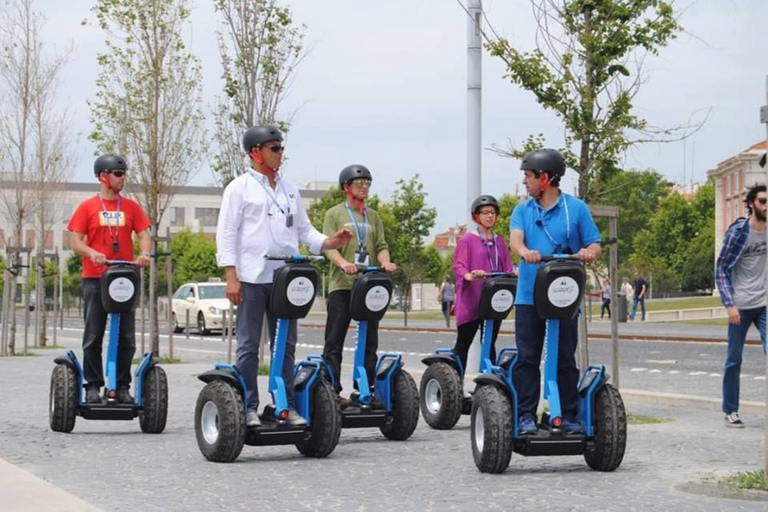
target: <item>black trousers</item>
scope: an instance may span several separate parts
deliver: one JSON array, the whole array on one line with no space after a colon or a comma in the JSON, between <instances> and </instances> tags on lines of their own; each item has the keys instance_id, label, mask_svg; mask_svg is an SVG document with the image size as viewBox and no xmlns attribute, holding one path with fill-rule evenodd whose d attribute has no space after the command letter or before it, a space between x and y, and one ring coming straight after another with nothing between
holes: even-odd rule
<instances>
[{"instance_id":1,"label":"black trousers","mask_svg":"<svg viewBox=\"0 0 768 512\"><path fill-rule=\"evenodd\" d=\"M479 328L483 325L483 319L477 319L457 326L457 339L453 350L458 354L465 372L476 372L478 369L466 369L469 349ZM496 343L501 322L497 320L494 324L491 351L491 362L495 364L496 358Z\"/></svg>"},{"instance_id":2,"label":"black trousers","mask_svg":"<svg viewBox=\"0 0 768 512\"><path fill-rule=\"evenodd\" d=\"M83 338L83 363L84 379L87 386L104 386L104 380L102 354L103 340L107 324L108 314L103 308L100 290L100 279L96 278L82 279L82 290L84 302L84 320L85 326ZM135 312L121 314L118 341L117 366L117 386L129 386L131 382L131 364L135 351Z\"/></svg>"},{"instance_id":3,"label":"black trousers","mask_svg":"<svg viewBox=\"0 0 768 512\"><path fill-rule=\"evenodd\" d=\"M337 392L342 391L341 380L341 366L345 339L351 320L350 304L351 290L338 290L329 294L327 301L327 321L325 331L325 341L323 356L329 363L334 374ZM379 321L368 321L366 350L365 351L365 367L368 379L369 385L373 386L377 358Z\"/></svg>"},{"instance_id":4,"label":"black trousers","mask_svg":"<svg viewBox=\"0 0 768 512\"><path fill-rule=\"evenodd\" d=\"M535 416L539 404L541 378L540 367L546 332L546 320L539 317L534 306L526 305L516 305L515 329L518 352L518 363L515 370L515 384L518 394L520 416L526 415ZM576 419L578 408L578 389L579 371L576 364L575 356L578 340L578 317L560 320L557 381L563 416L569 419Z\"/></svg>"},{"instance_id":5,"label":"black trousers","mask_svg":"<svg viewBox=\"0 0 768 512\"><path fill-rule=\"evenodd\" d=\"M611 315L610 304L610 299L603 299L601 309L601 318L605 317L604 316L605 311L607 311L609 319L610 319Z\"/></svg>"}]
</instances>

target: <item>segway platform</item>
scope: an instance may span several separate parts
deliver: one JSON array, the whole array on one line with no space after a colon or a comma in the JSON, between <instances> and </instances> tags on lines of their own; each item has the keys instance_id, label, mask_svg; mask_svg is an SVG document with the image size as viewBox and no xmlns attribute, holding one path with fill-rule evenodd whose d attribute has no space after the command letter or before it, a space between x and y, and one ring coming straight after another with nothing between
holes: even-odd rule
<instances>
[{"instance_id":1,"label":"segway platform","mask_svg":"<svg viewBox=\"0 0 768 512\"><path fill-rule=\"evenodd\" d=\"M132 420L139 415L139 407L135 404L123 404L106 402L101 404L85 404L78 408L77 414L85 419L94 420Z\"/></svg>"}]
</instances>

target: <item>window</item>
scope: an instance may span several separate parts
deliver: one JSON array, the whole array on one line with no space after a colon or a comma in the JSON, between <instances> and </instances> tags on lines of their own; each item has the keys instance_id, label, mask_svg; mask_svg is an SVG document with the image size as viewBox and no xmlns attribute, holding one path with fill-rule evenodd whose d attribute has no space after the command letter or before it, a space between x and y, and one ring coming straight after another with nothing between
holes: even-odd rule
<instances>
[{"instance_id":1,"label":"window","mask_svg":"<svg viewBox=\"0 0 768 512\"><path fill-rule=\"evenodd\" d=\"M170 226L181 226L185 225L185 207L171 207L169 212L170 218Z\"/></svg>"},{"instance_id":2,"label":"window","mask_svg":"<svg viewBox=\"0 0 768 512\"><path fill-rule=\"evenodd\" d=\"M181 299L181 300L185 299L188 292L191 287L189 286L181 286L176 292L173 296L174 299Z\"/></svg>"},{"instance_id":3,"label":"window","mask_svg":"<svg viewBox=\"0 0 768 512\"><path fill-rule=\"evenodd\" d=\"M36 237L35 234L35 230L26 230L26 243L25 245L30 248L35 248L35 241Z\"/></svg>"},{"instance_id":4,"label":"window","mask_svg":"<svg viewBox=\"0 0 768 512\"><path fill-rule=\"evenodd\" d=\"M73 212L73 205L70 203L64 203L62 206L62 222L67 222L71 219Z\"/></svg>"},{"instance_id":5,"label":"window","mask_svg":"<svg viewBox=\"0 0 768 512\"><path fill-rule=\"evenodd\" d=\"M220 208L195 208L195 219L199 220L201 226L208 227L214 227L217 225Z\"/></svg>"},{"instance_id":6,"label":"window","mask_svg":"<svg viewBox=\"0 0 768 512\"><path fill-rule=\"evenodd\" d=\"M44 237L44 246L45 250L53 250L53 231L49 230L46 230Z\"/></svg>"},{"instance_id":7,"label":"window","mask_svg":"<svg viewBox=\"0 0 768 512\"><path fill-rule=\"evenodd\" d=\"M71 243L72 232L65 230L63 231L62 232L62 249L65 250L72 250Z\"/></svg>"}]
</instances>

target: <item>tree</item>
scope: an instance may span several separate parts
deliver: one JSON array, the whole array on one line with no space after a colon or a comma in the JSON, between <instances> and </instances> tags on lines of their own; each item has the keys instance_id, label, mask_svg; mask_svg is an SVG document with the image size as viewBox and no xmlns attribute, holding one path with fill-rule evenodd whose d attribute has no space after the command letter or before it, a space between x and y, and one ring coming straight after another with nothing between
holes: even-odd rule
<instances>
[{"instance_id":1,"label":"tree","mask_svg":"<svg viewBox=\"0 0 768 512\"><path fill-rule=\"evenodd\" d=\"M395 281L401 287L405 314L404 320L407 326L407 312L410 305L410 293L411 283L420 277L423 268L421 255L424 240L435 223L436 209L426 205L426 193L423 185L418 179L420 175L416 174L408 180L400 179L395 183L399 188L394 192L391 202L382 206L379 211L384 225L392 261L398 265L398 269L394 276Z\"/></svg>"},{"instance_id":2,"label":"tree","mask_svg":"<svg viewBox=\"0 0 768 512\"><path fill-rule=\"evenodd\" d=\"M443 257L434 245L427 245L422 252L421 257L423 272L422 278L438 286L442 283L446 275L450 275L452 257Z\"/></svg>"},{"instance_id":3,"label":"tree","mask_svg":"<svg viewBox=\"0 0 768 512\"><path fill-rule=\"evenodd\" d=\"M192 233L189 229L173 235L171 246L171 251L174 271L173 280L174 289L186 282L195 281L206 281L212 277L224 278L224 269L218 266L216 259L216 245L215 241L201 233Z\"/></svg>"},{"instance_id":4,"label":"tree","mask_svg":"<svg viewBox=\"0 0 768 512\"><path fill-rule=\"evenodd\" d=\"M494 232L500 235L504 238L506 244L508 245L509 241L510 223L512 212L519 202L519 198L518 197L508 193L503 193L498 199L500 210L494 230Z\"/></svg>"},{"instance_id":5,"label":"tree","mask_svg":"<svg viewBox=\"0 0 768 512\"><path fill-rule=\"evenodd\" d=\"M59 86L60 73L68 58L68 50L61 53L49 52L42 38L45 19L41 12L35 11L32 0L8 0L0 13L0 134L0 163L4 172L0 173L0 206L4 215L11 222L13 234L7 242L16 246L24 245L23 227L31 220L38 232L38 253L44 250L44 234L53 221L49 209L54 203L56 186L70 167L68 158L72 138L69 131L67 114L59 112L56 107L56 92ZM9 352L15 353L15 314L10 323ZM9 286L6 303L15 304L16 286ZM15 267L20 263L15 253L8 266Z\"/></svg>"},{"instance_id":6,"label":"tree","mask_svg":"<svg viewBox=\"0 0 768 512\"><path fill-rule=\"evenodd\" d=\"M651 219L661 200L668 195L666 180L657 172L650 170L644 171L619 171L605 181L602 191L593 197L599 204L620 206L620 213L618 223L618 247L620 262L627 261L635 249L634 239L637 233L648 228ZM596 223L606 239L608 231L608 218L596 218ZM607 265L608 250L604 254L604 259Z\"/></svg>"},{"instance_id":7,"label":"tree","mask_svg":"<svg viewBox=\"0 0 768 512\"><path fill-rule=\"evenodd\" d=\"M201 108L202 75L199 61L187 50L181 34L188 21L190 5L188 0L98 0L93 10L99 27L109 35L105 42L107 51L99 55L98 60L101 70L98 77L96 98L89 103L94 130L90 136L102 152L117 152L125 154L141 191L137 198L149 217L155 250L159 225L177 187L185 185L200 165L205 148L204 118ZM150 337L154 354L159 354L159 334L155 290L157 283L157 262L152 258L150 266L149 291Z\"/></svg>"},{"instance_id":8,"label":"tree","mask_svg":"<svg viewBox=\"0 0 768 512\"><path fill-rule=\"evenodd\" d=\"M279 108L287 93L297 67L304 57L303 48L304 26L294 26L290 9L279 6L277 0L214 0L215 10L221 17L218 39L224 89L214 113L216 153L213 159L212 168L219 182L223 186L244 171L243 152L240 143L243 131L257 124L276 124L285 132L289 129L291 116L279 113Z\"/></svg>"},{"instance_id":9,"label":"tree","mask_svg":"<svg viewBox=\"0 0 768 512\"><path fill-rule=\"evenodd\" d=\"M628 148L642 142L669 140L677 136L684 137L690 134L690 126L661 130L651 128L646 120L633 113L633 100L643 82L641 74L643 59L649 54L654 55L681 31L671 4L660 0L530 0L538 27L535 50L529 51L517 50L506 38L486 36L487 48L493 56L501 58L508 68L505 78L533 93L538 103L555 113L563 122L565 133L563 152L568 166L579 174L579 196L588 201L599 189L601 180L619 168L619 159ZM529 137L525 150L499 150L504 155L519 157L533 145L542 147L545 139Z\"/></svg>"}]
</instances>

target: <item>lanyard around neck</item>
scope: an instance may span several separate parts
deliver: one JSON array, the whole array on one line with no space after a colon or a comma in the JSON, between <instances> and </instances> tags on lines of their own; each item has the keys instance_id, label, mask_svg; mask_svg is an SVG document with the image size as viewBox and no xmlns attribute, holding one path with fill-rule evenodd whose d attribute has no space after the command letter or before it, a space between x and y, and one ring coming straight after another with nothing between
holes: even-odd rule
<instances>
[{"instance_id":1,"label":"lanyard around neck","mask_svg":"<svg viewBox=\"0 0 768 512\"><path fill-rule=\"evenodd\" d=\"M268 197L280 212L287 217L291 216L290 202L288 198L287 194L283 188L281 180L278 179L278 185L280 189L286 198L287 204L286 206L287 212L282 208L277 200L276 194L268 187L264 184L262 180L253 169L248 169L250 175L261 185Z\"/></svg>"},{"instance_id":2,"label":"lanyard around neck","mask_svg":"<svg viewBox=\"0 0 768 512\"><path fill-rule=\"evenodd\" d=\"M493 234L491 239L486 239L478 226L477 231L479 236L486 250L489 263L492 272L499 272L499 252L497 240ZM493 245L495 249L495 258L492 257L490 246Z\"/></svg>"},{"instance_id":3,"label":"lanyard around neck","mask_svg":"<svg viewBox=\"0 0 768 512\"><path fill-rule=\"evenodd\" d=\"M113 234L109 216L105 219L109 231L110 237L113 242L118 240L119 231L120 213L120 195L117 193L116 202L115 231ZM105 205L104 199L101 193L99 193L99 198L101 202L103 211L107 213L106 203Z\"/></svg>"},{"instance_id":4,"label":"lanyard around neck","mask_svg":"<svg viewBox=\"0 0 768 512\"><path fill-rule=\"evenodd\" d=\"M544 223L543 215L542 213L543 209L538 204L538 209L539 219L537 223L543 230L547 237L553 245L556 252L559 250L563 250L562 244L558 243L550 233ZM570 219L568 205L565 196L561 196L564 206L566 221L566 246L570 251Z\"/></svg>"},{"instance_id":5,"label":"lanyard around neck","mask_svg":"<svg viewBox=\"0 0 768 512\"><path fill-rule=\"evenodd\" d=\"M358 223L352 211L347 203L345 203L345 207L352 221L355 231L358 242L359 249L363 250L365 246L365 240L367 236L369 225L367 219L367 215L365 207L363 207L362 214L363 220L362 225L358 225Z\"/></svg>"}]
</instances>

